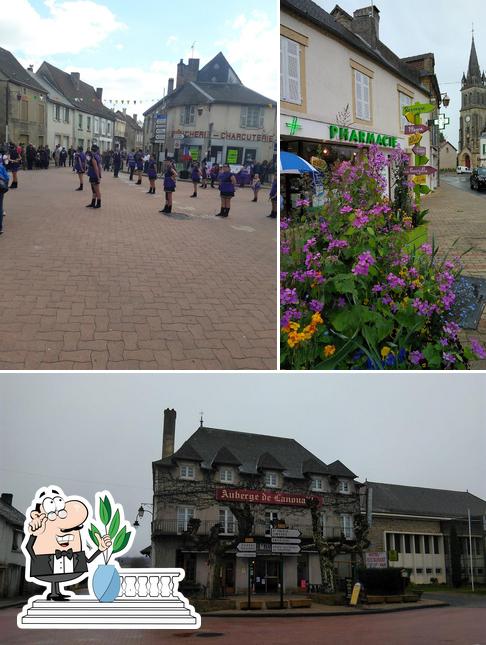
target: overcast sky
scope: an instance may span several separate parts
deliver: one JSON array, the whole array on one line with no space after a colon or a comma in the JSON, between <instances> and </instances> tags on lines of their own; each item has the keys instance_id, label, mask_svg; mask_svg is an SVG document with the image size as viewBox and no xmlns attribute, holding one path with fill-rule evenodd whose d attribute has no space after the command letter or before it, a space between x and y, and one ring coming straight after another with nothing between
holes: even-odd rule
<instances>
[{"instance_id":1,"label":"overcast sky","mask_svg":"<svg viewBox=\"0 0 486 645\"><path fill-rule=\"evenodd\" d=\"M460 99L460 84L463 72L467 72L471 43L472 20L474 21L475 41L481 71L486 67L486 22L483 17L485 6L484 0L469 0L464 3L453 0L437 0L433 2L426 0L418 4L411 2L399 2L395 0L378 0L374 3L380 11L380 39L401 58L428 52L434 52L437 78L442 92L447 92L451 99L450 107L440 110L450 118L450 124L444 131L445 136L456 148L458 144ZM338 4L349 13L369 5L365 1L353 0L339 0ZM336 4L335 0L316 0L329 13Z\"/></svg>"},{"instance_id":2,"label":"overcast sky","mask_svg":"<svg viewBox=\"0 0 486 645\"><path fill-rule=\"evenodd\" d=\"M141 502L152 502L151 462L161 457L163 409L169 407L177 409L176 448L197 429L201 410L206 426L294 438L328 464L338 458L363 480L470 491L486 500L486 481L484 477L484 457L486 453L485 416L486 374L308 374L78 374L4 374L0 374L0 491L14 493L14 505L24 512L38 487L51 484L60 485L66 494L80 494L93 501L96 490L110 489L116 501L123 504L127 518L133 522ZM149 544L150 515L146 515L138 532L132 554Z\"/></svg>"},{"instance_id":3,"label":"overcast sky","mask_svg":"<svg viewBox=\"0 0 486 645\"><path fill-rule=\"evenodd\" d=\"M192 0L177 2L146 0L140 3L115 0L17 0L3 3L0 24L0 46L9 50L26 66L33 63L35 72L44 59L67 72L80 71L82 81L103 89L103 100L108 107L127 107L129 114L140 114L163 96L169 77L176 77L176 65L182 57L186 63L189 56L200 58L202 67L221 50L246 86L275 100L278 96L278 40L276 0L245 0L244 5L230 2L214 5Z\"/></svg>"}]
</instances>

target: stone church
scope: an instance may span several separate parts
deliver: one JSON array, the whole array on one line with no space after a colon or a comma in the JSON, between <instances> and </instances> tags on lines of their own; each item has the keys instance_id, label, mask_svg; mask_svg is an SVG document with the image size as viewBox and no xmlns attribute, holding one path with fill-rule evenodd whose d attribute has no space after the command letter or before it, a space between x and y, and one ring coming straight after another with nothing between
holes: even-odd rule
<instances>
[{"instance_id":1,"label":"stone church","mask_svg":"<svg viewBox=\"0 0 486 645\"><path fill-rule=\"evenodd\" d=\"M486 157L481 159L480 136L486 129L486 79L485 72L481 73L473 35L467 75L463 74L461 86L462 100L460 114L459 149L458 165L474 168L481 165L486 165Z\"/></svg>"}]
</instances>

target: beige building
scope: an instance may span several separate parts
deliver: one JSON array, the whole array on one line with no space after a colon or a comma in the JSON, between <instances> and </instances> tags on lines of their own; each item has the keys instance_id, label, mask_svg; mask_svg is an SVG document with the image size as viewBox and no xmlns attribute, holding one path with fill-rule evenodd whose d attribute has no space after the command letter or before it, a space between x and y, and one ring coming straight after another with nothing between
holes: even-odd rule
<instances>
[{"instance_id":1,"label":"beige building","mask_svg":"<svg viewBox=\"0 0 486 645\"><path fill-rule=\"evenodd\" d=\"M355 475L338 460L327 465L293 439L209 428L202 425L175 451L175 410L165 410L162 458L153 463L153 482L152 565L156 567L182 566L185 570L187 581L204 586L208 584L208 554L207 541L219 523L219 533L226 544L222 567L222 585L226 594L243 593L247 587L247 560L237 557L236 543L252 536L256 544L251 585L255 593L274 593L278 590L280 554L271 549L270 530L278 524L300 531L304 552L284 555L284 585L286 592L302 587L302 582L320 586L321 578L318 555L312 548L312 520L305 501L311 498L319 500L321 529L324 536L342 538L348 546L354 543L354 516L359 513L359 493L361 485L355 481ZM351 557L344 555L335 562L340 579L351 576ZM194 521L199 525L195 538L189 535ZM251 512L245 516L246 502Z\"/></svg>"},{"instance_id":2,"label":"beige building","mask_svg":"<svg viewBox=\"0 0 486 645\"><path fill-rule=\"evenodd\" d=\"M46 123L47 91L22 66L10 52L0 47L0 138L2 142L9 141L23 145L30 143L36 146L46 144Z\"/></svg>"},{"instance_id":3,"label":"beige building","mask_svg":"<svg viewBox=\"0 0 486 645\"><path fill-rule=\"evenodd\" d=\"M461 550L460 562L461 576L465 582L470 580L472 567L474 579L478 583L486 583L485 536L486 501L466 492L433 489L373 482L366 482L371 495L372 520L369 535L370 543L369 552L385 554L389 566L403 568L409 571L411 581L418 584L429 584L433 579L440 583L451 583L451 527L455 526ZM471 515L471 541L469 540L468 509Z\"/></svg>"},{"instance_id":4,"label":"beige building","mask_svg":"<svg viewBox=\"0 0 486 645\"><path fill-rule=\"evenodd\" d=\"M440 148L440 171L451 170L455 170L457 166L457 149L448 141L442 141ZM486 151L484 156L486 161Z\"/></svg>"},{"instance_id":5,"label":"beige building","mask_svg":"<svg viewBox=\"0 0 486 645\"><path fill-rule=\"evenodd\" d=\"M190 59L186 65L182 60L178 63L176 86L174 90L174 79L169 79L168 94L144 113L144 147L163 153L163 158L172 157L177 161L201 160L206 157L212 163L246 164L252 161L272 161L276 154L276 102L244 86L224 56L221 52L199 70L199 59ZM159 118L159 126L165 127L165 140L156 142L157 115Z\"/></svg>"},{"instance_id":6,"label":"beige building","mask_svg":"<svg viewBox=\"0 0 486 645\"><path fill-rule=\"evenodd\" d=\"M386 155L397 146L411 153L404 129L408 123L402 113L402 107L418 102L439 104L440 93L435 76L433 54L426 54L402 60L379 40L379 10L374 6L359 9L351 16L337 5L330 14L310 0L281 0L281 82L280 127L282 149L295 153L309 161L314 157L322 157L329 165L340 159L352 159L360 145L377 144ZM437 129L432 125L432 130L424 134L420 145L425 146L430 165L437 163ZM437 176L433 175L427 180L433 189L437 183ZM421 116L424 121L435 117L435 111Z\"/></svg>"}]
</instances>

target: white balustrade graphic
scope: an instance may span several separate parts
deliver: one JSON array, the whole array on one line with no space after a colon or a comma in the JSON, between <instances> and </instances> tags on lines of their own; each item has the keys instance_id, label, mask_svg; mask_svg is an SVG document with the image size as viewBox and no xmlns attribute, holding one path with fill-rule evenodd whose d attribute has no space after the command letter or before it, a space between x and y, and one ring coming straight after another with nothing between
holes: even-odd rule
<instances>
[{"instance_id":1,"label":"white balustrade graphic","mask_svg":"<svg viewBox=\"0 0 486 645\"><path fill-rule=\"evenodd\" d=\"M61 628L120 629L133 627L139 629L199 629L201 618L178 589L179 583L184 577L184 571L180 569L120 568L120 592L114 602L101 602L92 595L79 594L71 596L69 601L63 602L48 601L42 596L32 597L18 616L18 625L24 628Z\"/></svg>"}]
</instances>

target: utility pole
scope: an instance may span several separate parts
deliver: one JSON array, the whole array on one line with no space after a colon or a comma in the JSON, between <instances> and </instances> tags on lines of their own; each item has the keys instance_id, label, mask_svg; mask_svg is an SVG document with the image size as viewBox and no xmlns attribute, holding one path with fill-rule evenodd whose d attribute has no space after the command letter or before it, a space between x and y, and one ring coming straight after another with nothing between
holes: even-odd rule
<instances>
[{"instance_id":1,"label":"utility pole","mask_svg":"<svg viewBox=\"0 0 486 645\"><path fill-rule=\"evenodd\" d=\"M470 565L471 587L471 588L474 593L475 588L474 587L474 580L473 565L472 542L471 519L470 509L468 507L468 516L469 538L469 547Z\"/></svg>"}]
</instances>

